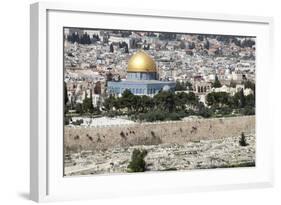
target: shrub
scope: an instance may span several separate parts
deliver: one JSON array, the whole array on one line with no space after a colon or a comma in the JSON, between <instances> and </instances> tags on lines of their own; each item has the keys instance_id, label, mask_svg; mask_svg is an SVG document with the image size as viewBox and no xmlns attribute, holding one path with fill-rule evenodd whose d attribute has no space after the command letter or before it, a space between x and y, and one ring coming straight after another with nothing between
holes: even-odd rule
<instances>
[{"instance_id":1,"label":"shrub","mask_svg":"<svg viewBox=\"0 0 281 205\"><path fill-rule=\"evenodd\" d=\"M82 105L81 103L78 103L75 105L75 109L76 113L81 114L79 115L83 114L83 110Z\"/></svg>"},{"instance_id":2,"label":"shrub","mask_svg":"<svg viewBox=\"0 0 281 205\"><path fill-rule=\"evenodd\" d=\"M213 112L212 114L212 110L206 107L201 107L200 109L199 107L198 114L198 115L204 117L204 118L208 118L212 116Z\"/></svg>"},{"instance_id":3,"label":"shrub","mask_svg":"<svg viewBox=\"0 0 281 205\"><path fill-rule=\"evenodd\" d=\"M248 144L246 140L246 138L243 132L242 131L241 136L239 141L239 145L242 146L247 146Z\"/></svg>"},{"instance_id":4,"label":"shrub","mask_svg":"<svg viewBox=\"0 0 281 205\"><path fill-rule=\"evenodd\" d=\"M241 109L241 113L244 115L255 115L255 108L254 107L246 106L245 108Z\"/></svg>"},{"instance_id":5,"label":"shrub","mask_svg":"<svg viewBox=\"0 0 281 205\"><path fill-rule=\"evenodd\" d=\"M131 172L144 172L146 168L146 163L144 159L147 154L147 151L145 150L134 149L132 155L131 160L128 166L128 171Z\"/></svg>"},{"instance_id":6,"label":"shrub","mask_svg":"<svg viewBox=\"0 0 281 205\"><path fill-rule=\"evenodd\" d=\"M161 121L165 120L165 114L161 112L150 112L148 113L144 113L137 115L139 116L134 116L137 118L142 121L146 121L150 122L157 121Z\"/></svg>"},{"instance_id":7,"label":"shrub","mask_svg":"<svg viewBox=\"0 0 281 205\"><path fill-rule=\"evenodd\" d=\"M172 120L170 121L180 120L181 119L177 113L173 112L174 113L167 113L166 118L165 116L165 120Z\"/></svg>"},{"instance_id":8,"label":"shrub","mask_svg":"<svg viewBox=\"0 0 281 205\"><path fill-rule=\"evenodd\" d=\"M222 116L228 115L232 113L232 109L229 107L223 107L219 110L219 114L224 115Z\"/></svg>"},{"instance_id":9,"label":"shrub","mask_svg":"<svg viewBox=\"0 0 281 205\"><path fill-rule=\"evenodd\" d=\"M81 119L79 120L73 121L72 124L75 125L79 125L83 124L83 119Z\"/></svg>"},{"instance_id":10,"label":"shrub","mask_svg":"<svg viewBox=\"0 0 281 205\"><path fill-rule=\"evenodd\" d=\"M121 131L120 134L121 137L126 140L127 138L123 131Z\"/></svg>"},{"instance_id":11,"label":"shrub","mask_svg":"<svg viewBox=\"0 0 281 205\"><path fill-rule=\"evenodd\" d=\"M194 110L190 109L189 109L185 111L186 115L187 116L196 115L196 112Z\"/></svg>"},{"instance_id":12,"label":"shrub","mask_svg":"<svg viewBox=\"0 0 281 205\"><path fill-rule=\"evenodd\" d=\"M182 119L182 118L187 116L188 115L184 112L170 112L156 111L154 112L142 113L138 115L133 116L132 120L133 119L137 119L141 121L153 122L156 121L175 120L179 120Z\"/></svg>"}]
</instances>

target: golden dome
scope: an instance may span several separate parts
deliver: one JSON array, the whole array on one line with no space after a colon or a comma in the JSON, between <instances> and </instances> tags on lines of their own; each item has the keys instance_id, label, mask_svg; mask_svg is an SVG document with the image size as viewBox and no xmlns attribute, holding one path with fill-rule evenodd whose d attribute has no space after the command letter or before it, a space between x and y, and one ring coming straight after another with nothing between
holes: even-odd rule
<instances>
[{"instance_id":1,"label":"golden dome","mask_svg":"<svg viewBox=\"0 0 281 205\"><path fill-rule=\"evenodd\" d=\"M141 51L136 52L130 59L128 63L128 72L157 72L156 67L156 65L153 59L146 53L144 51L140 50Z\"/></svg>"}]
</instances>

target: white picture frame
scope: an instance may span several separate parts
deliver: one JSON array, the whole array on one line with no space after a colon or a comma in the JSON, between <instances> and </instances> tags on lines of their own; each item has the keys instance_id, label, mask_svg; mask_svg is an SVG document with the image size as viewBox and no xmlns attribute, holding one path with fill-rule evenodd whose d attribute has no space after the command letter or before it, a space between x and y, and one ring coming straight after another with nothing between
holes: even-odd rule
<instances>
[{"instance_id":1,"label":"white picture frame","mask_svg":"<svg viewBox=\"0 0 281 205\"><path fill-rule=\"evenodd\" d=\"M270 91L271 87L269 73L264 68L270 68L271 74L274 72L272 64L273 32L273 19L269 17L263 17L175 11L145 10L118 8L98 8L92 4L54 3L39 2L31 5L30 14L30 115L31 122L30 133L30 198L38 202L45 201L100 198L152 194L191 192L195 191L218 190L259 187L273 187L273 141L274 133L270 129L271 111L262 108L271 106L270 98L274 93ZM69 26L116 29L120 28L165 31L189 31L180 25L192 25L192 32L205 33L244 34L257 36L257 98L256 131L257 135L256 156L256 167L249 168L182 171L178 172L109 175L77 177L63 177L62 171L62 140L63 136L60 128L62 115L59 98L62 94L61 78L62 66L62 26ZM93 22L91 18L100 20L98 24ZM263 86L262 82L268 82L267 88ZM145 24L149 21L156 23Z\"/></svg>"}]
</instances>

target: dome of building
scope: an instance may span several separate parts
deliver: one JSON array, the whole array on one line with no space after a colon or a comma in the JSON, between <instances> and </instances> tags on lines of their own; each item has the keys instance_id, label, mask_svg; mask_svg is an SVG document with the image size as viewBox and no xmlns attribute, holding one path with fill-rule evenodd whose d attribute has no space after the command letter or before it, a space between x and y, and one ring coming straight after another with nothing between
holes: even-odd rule
<instances>
[{"instance_id":1,"label":"dome of building","mask_svg":"<svg viewBox=\"0 0 281 205\"><path fill-rule=\"evenodd\" d=\"M156 65L153 59L145 52L141 50L141 51L136 52L130 59L128 63L128 72L157 72L156 67Z\"/></svg>"}]
</instances>

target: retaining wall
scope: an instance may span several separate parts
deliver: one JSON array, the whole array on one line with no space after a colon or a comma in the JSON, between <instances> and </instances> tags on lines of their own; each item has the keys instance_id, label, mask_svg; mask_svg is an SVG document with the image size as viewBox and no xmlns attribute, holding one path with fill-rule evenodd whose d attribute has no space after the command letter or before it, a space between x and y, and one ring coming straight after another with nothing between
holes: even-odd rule
<instances>
[{"instance_id":1,"label":"retaining wall","mask_svg":"<svg viewBox=\"0 0 281 205\"><path fill-rule=\"evenodd\" d=\"M183 144L190 141L197 141L202 140L223 138L237 136L243 132L246 134L255 132L255 116L244 116L240 117L219 118L205 119L197 119L185 121L178 121L155 123L139 123L128 125L105 127L93 127L89 128L75 127L65 127L64 134L64 143L67 154L69 151L76 152L84 150L96 150L107 149L113 147L125 147L135 145L150 145L164 143L172 143Z\"/></svg>"}]
</instances>

